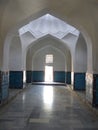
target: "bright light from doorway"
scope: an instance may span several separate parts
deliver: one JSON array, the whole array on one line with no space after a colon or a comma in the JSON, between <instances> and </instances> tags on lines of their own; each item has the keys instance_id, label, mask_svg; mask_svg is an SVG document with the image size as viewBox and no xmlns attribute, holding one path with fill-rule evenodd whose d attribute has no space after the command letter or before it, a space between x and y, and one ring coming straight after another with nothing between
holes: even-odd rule
<instances>
[{"instance_id":1,"label":"bright light from doorway","mask_svg":"<svg viewBox=\"0 0 98 130\"><path fill-rule=\"evenodd\" d=\"M53 82L53 66L45 66L45 82Z\"/></svg>"},{"instance_id":2,"label":"bright light from doorway","mask_svg":"<svg viewBox=\"0 0 98 130\"><path fill-rule=\"evenodd\" d=\"M43 90L43 96L44 108L47 110L51 110L52 109L53 101L53 87L51 86L45 86Z\"/></svg>"},{"instance_id":3,"label":"bright light from doorway","mask_svg":"<svg viewBox=\"0 0 98 130\"><path fill-rule=\"evenodd\" d=\"M45 86L43 91L43 95L44 103L46 104L50 104L51 105L53 101L53 87L51 86Z\"/></svg>"}]
</instances>

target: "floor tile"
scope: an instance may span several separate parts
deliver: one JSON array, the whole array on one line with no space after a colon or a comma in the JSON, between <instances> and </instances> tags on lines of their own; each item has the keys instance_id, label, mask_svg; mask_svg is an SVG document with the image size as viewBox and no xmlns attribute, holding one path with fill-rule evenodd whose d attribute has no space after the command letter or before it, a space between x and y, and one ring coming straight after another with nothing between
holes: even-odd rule
<instances>
[{"instance_id":1,"label":"floor tile","mask_svg":"<svg viewBox=\"0 0 98 130\"><path fill-rule=\"evenodd\" d=\"M89 110L89 108L82 103L81 102L78 98L78 97L73 94L67 87L59 85L55 86L50 85L31 85L22 92L15 97L8 105L3 108L3 111L0 110L0 130L47 130L98 130L98 117L94 115L94 113L93 112Z\"/></svg>"}]
</instances>

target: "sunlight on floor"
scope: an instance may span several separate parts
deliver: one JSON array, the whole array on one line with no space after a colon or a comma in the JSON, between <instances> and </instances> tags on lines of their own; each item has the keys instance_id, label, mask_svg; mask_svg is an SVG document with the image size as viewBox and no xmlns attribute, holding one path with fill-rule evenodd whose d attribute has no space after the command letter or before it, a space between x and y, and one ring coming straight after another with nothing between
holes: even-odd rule
<instances>
[{"instance_id":1,"label":"sunlight on floor","mask_svg":"<svg viewBox=\"0 0 98 130\"><path fill-rule=\"evenodd\" d=\"M43 98L44 104L46 109L51 109L52 108L53 100L53 87L51 86L45 86L43 90Z\"/></svg>"}]
</instances>

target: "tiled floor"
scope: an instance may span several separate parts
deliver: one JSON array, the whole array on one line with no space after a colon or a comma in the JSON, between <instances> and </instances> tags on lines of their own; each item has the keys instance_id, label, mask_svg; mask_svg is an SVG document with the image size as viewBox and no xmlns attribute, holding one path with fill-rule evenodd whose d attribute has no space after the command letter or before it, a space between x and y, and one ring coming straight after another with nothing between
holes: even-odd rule
<instances>
[{"instance_id":1,"label":"tiled floor","mask_svg":"<svg viewBox=\"0 0 98 130\"><path fill-rule=\"evenodd\" d=\"M80 101L74 93L73 93L69 90L70 88L62 86L56 86L36 85L32 85L30 86L22 92L7 105L2 109L0 109L0 130L98 130L98 117L91 111L82 103Z\"/></svg>"}]
</instances>

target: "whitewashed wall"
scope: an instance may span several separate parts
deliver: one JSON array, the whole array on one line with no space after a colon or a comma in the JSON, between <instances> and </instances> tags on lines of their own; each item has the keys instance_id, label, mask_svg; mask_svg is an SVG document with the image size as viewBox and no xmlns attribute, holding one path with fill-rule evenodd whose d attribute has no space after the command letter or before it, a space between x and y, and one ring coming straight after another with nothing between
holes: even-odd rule
<instances>
[{"instance_id":1,"label":"whitewashed wall","mask_svg":"<svg viewBox=\"0 0 98 130\"><path fill-rule=\"evenodd\" d=\"M80 35L75 48L75 52L74 61L74 66L73 64L74 68L74 71L77 72L86 72L87 70L87 46L85 41L82 36L83 35Z\"/></svg>"},{"instance_id":2,"label":"whitewashed wall","mask_svg":"<svg viewBox=\"0 0 98 130\"><path fill-rule=\"evenodd\" d=\"M13 70L16 71L14 70L18 71L22 70L22 50L20 41L18 37L14 37L12 40L12 42L10 46L9 55L9 70Z\"/></svg>"},{"instance_id":3,"label":"whitewashed wall","mask_svg":"<svg viewBox=\"0 0 98 130\"><path fill-rule=\"evenodd\" d=\"M53 54L53 64L52 64L55 72L56 71L65 71L66 66L65 62L66 64L65 59L65 58L63 54L58 50L50 46L51 47L48 47L44 48L39 51L37 51L39 52L35 54L33 60L33 65L32 63L33 70L44 70L45 68L45 64L46 66L45 61L45 56L48 54Z\"/></svg>"}]
</instances>

